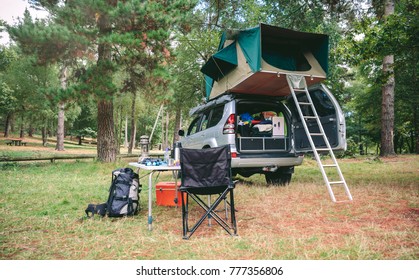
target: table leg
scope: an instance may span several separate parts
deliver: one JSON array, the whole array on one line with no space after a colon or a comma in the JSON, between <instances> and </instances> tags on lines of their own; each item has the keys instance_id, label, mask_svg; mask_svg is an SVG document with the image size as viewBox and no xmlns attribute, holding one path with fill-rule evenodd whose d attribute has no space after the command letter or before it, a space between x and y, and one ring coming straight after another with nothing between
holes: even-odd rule
<instances>
[{"instance_id":1,"label":"table leg","mask_svg":"<svg viewBox=\"0 0 419 280\"><path fill-rule=\"evenodd\" d=\"M176 204L176 208L177 208L180 202L177 198L178 198L178 193L177 178L178 175L176 171L172 171L172 175L175 180L175 194Z\"/></svg>"},{"instance_id":2,"label":"table leg","mask_svg":"<svg viewBox=\"0 0 419 280\"><path fill-rule=\"evenodd\" d=\"M149 191L148 206L148 225L150 232L152 229L152 194L152 178L153 172L150 172L149 176L148 187Z\"/></svg>"}]
</instances>

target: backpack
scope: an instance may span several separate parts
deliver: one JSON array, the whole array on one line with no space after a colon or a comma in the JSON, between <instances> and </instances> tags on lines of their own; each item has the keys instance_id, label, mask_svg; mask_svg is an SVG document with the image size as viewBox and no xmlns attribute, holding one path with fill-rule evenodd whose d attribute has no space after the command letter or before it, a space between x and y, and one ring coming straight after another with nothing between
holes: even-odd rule
<instances>
[{"instance_id":1,"label":"backpack","mask_svg":"<svg viewBox=\"0 0 419 280\"><path fill-rule=\"evenodd\" d=\"M141 191L141 185L139 185L139 179L138 174L134 172L131 168L123 168L112 171L112 183L110 187L108 199L106 203L98 204L89 204L85 211L88 218L92 217L96 214L103 217L106 215L113 217L131 216L138 213L139 203L139 194Z\"/></svg>"}]
</instances>

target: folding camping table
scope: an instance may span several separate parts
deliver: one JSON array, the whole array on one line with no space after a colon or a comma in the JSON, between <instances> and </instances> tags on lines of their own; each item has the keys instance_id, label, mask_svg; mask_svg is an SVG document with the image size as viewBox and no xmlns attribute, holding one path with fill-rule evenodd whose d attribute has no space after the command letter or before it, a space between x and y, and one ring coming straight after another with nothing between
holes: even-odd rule
<instances>
[{"instance_id":1,"label":"folding camping table","mask_svg":"<svg viewBox=\"0 0 419 280\"><path fill-rule=\"evenodd\" d=\"M152 213L152 192L153 186L152 181L152 177L155 172L169 171L173 172L175 176L173 177L177 178L177 172L180 171L180 166L169 166L165 165L155 166L149 166L135 162L130 162L129 165L137 168L137 170L138 174L140 170L145 170L149 172L147 175L148 175L148 225L150 232L152 229L152 220L153 222ZM177 184L174 185L177 186Z\"/></svg>"}]
</instances>

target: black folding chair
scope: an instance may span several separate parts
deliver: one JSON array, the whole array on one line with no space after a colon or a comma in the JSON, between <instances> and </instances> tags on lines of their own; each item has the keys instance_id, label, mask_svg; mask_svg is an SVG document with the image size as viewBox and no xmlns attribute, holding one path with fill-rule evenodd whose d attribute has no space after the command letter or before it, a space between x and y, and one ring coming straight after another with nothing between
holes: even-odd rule
<instances>
[{"instance_id":1,"label":"black folding chair","mask_svg":"<svg viewBox=\"0 0 419 280\"><path fill-rule=\"evenodd\" d=\"M183 234L183 239L189 239L206 218L213 219L225 230L231 235L237 235L237 228L236 224L233 192L235 185L232 180L231 171L231 158L230 145L220 147L203 149L188 149L184 148L180 149L181 176L182 208ZM189 196L200 206L205 210L205 214L198 220L192 228L189 228L188 222L189 216ZM201 196L218 195L214 202L205 203L201 198ZM217 213L216 208L224 201L225 218L223 218ZM226 201L229 196L229 202Z\"/></svg>"}]
</instances>

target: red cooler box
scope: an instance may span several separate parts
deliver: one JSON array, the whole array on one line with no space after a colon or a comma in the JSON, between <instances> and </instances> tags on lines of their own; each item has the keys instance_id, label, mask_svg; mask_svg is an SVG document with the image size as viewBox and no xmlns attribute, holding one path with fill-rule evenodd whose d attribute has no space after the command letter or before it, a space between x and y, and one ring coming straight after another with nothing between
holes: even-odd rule
<instances>
[{"instance_id":1,"label":"red cooler box","mask_svg":"<svg viewBox=\"0 0 419 280\"><path fill-rule=\"evenodd\" d=\"M175 182L160 182L156 184L156 201L157 205L164 206L181 206L182 203L181 198L181 193L178 189L177 194L177 198L176 195ZM177 186L179 187L181 182L177 182Z\"/></svg>"}]
</instances>

